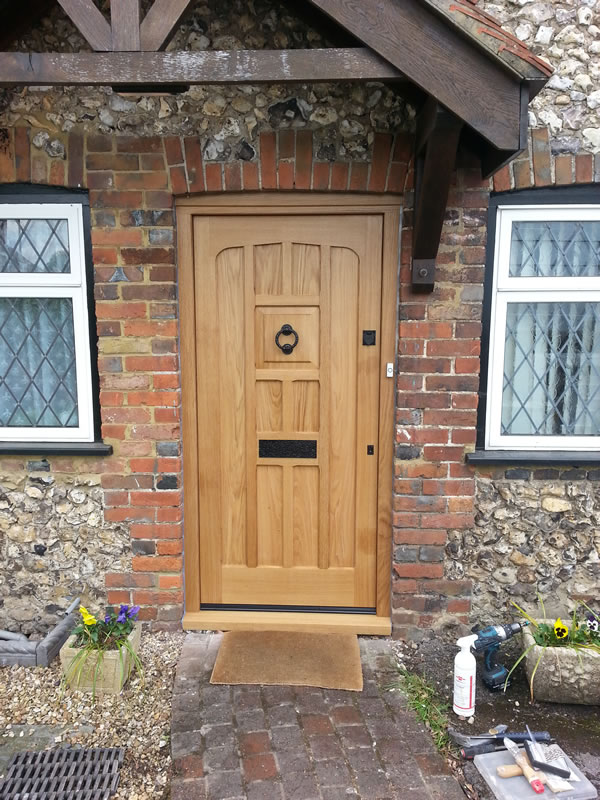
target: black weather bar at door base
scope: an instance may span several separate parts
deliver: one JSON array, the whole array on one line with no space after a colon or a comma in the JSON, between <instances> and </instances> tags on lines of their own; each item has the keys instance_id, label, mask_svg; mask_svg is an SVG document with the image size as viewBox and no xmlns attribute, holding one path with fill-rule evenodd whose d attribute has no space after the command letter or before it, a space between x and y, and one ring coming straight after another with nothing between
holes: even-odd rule
<instances>
[{"instance_id":1,"label":"black weather bar at door base","mask_svg":"<svg viewBox=\"0 0 600 800\"><path fill-rule=\"evenodd\" d=\"M364 607L311 606L287 605L229 604L206 603L201 603L201 610L206 611L256 611L279 612L314 613L362 614L365 615L376 615L376 608Z\"/></svg>"}]
</instances>

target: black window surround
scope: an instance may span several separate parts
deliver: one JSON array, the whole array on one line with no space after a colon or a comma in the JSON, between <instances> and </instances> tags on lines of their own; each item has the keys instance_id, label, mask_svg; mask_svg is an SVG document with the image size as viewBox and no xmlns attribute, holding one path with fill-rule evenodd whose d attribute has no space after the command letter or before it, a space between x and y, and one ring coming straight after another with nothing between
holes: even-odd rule
<instances>
[{"instance_id":1,"label":"black window surround","mask_svg":"<svg viewBox=\"0 0 600 800\"><path fill-rule=\"evenodd\" d=\"M103 443L101 435L101 417L100 413L97 336L94 296L94 280L91 235L91 219L88 193L84 190L65 189L27 184L5 184L0 187L0 205L9 204L78 204L81 208L83 227L83 266L85 273L85 304L87 308L91 387L92 441L0 441L0 455L49 455L74 456L81 455L101 456L113 454L113 446Z\"/></svg>"},{"instance_id":2,"label":"black window surround","mask_svg":"<svg viewBox=\"0 0 600 800\"><path fill-rule=\"evenodd\" d=\"M486 415L488 410L487 391L490 366L489 362L495 254L496 230L499 206L520 205L551 205L600 204L600 185L553 187L496 193L491 193L489 202L483 308L482 313L481 363L476 445L475 451L466 455L467 463L477 466L508 466L516 464L530 465L587 466L597 466L600 462L600 436L598 452L563 450L505 450L485 449Z\"/></svg>"}]
</instances>

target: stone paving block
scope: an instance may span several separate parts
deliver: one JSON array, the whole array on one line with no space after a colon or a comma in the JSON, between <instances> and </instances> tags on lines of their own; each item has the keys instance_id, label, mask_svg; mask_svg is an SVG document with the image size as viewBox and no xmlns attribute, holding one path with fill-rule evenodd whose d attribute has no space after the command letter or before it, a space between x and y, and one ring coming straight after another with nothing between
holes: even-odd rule
<instances>
[{"instance_id":1,"label":"stone paving block","mask_svg":"<svg viewBox=\"0 0 600 800\"><path fill-rule=\"evenodd\" d=\"M276 707L269 708L268 715L271 726L286 725L293 725L297 724L297 713L295 709L292 705L283 705Z\"/></svg>"},{"instance_id":2,"label":"stone paving block","mask_svg":"<svg viewBox=\"0 0 600 800\"><path fill-rule=\"evenodd\" d=\"M246 796L247 800L283 800L284 796L283 792L283 788L279 782L275 781L257 781L248 785Z\"/></svg>"},{"instance_id":3,"label":"stone paving block","mask_svg":"<svg viewBox=\"0 0 600 800\"><path fill-rule=\"evenodd\" d=\"M282 783L286 800L321 800L318 786L314 775L310 772L297 772L295 773L290 772L286 773L282 773Z\"/></svg>"},{"instance_id":4,"label":"stone paving block","mask_svg":"<svg viewBox=\"0 0 600 800\"><path fill-rule=\"evenodd\" d=\"M172 764L173 772L174 775L183 779L194 778L202 778L204 774L203 756L200 754L191 754L181 758L175 759Z\"/></svg>"},{"instance_id":5,"label":"stone paving block","mask_svg":"<svg viewBox=\"0 0 600 800\"><path fill-rule=\"evenodd\" d=\"M240 750L243 756L245 756L267 752L272 748L268 731L258 731L245 734L241 734L239 738Z\"/></svg>"},{"instance_id":6,"label":"stone paving block","mask_svg":"<svg viewBox=\"0 0 600 800\"><path fill-rule=\"evenodd\" d=\"M307 768L311 763L309 754L303 744L297 748L292 750L277 751L276 755L281 774L284 775L288 773L301 772Z\"/></svg>"},{"instance_id":7,"label":"stone paving block","mask_svg":"<svg viewBox=\"0 0 600 800\"><path fill-rule=\"evenodd\" d=\"M239 757L237 753L237 748L230 746L221 746L207 749L204 754L204 765L207 772L213 772L227 770L239 769Z\"/></svg>"},{"instance_id":8,"label":"stone paving block","mask_svg":"<svg viewBox=\"0 0 600 800\"><path fill-rule=\"evenodd\" d=\"M277 727L272 730L272 740L274 749L278 751L293 750L298 750L304 746L304 737L301 730L296 726L288 726L284 727Z\"/></svg>"},{"instance_id":9,"label":"stone paving block","mask_svg":"<svg viewBox=\"0 0 600 800\"><path fill-rule=\"evenodd\" d=\"M359 747L373 749L373 740L368 730L361 726L345 726L339 730L342 743L346 749L351 749Z\"/></svg>"},{"instance_id":10,"label":"stone paving block","mask_svg":"<svg viewBox=\"0 0 600 800\"><path fill-rule=\"evenodd\" d=\"M432 800L464 800L464 793L455 779L451 776L440 776L436 777L427 777L427 786Z\"/></svg>"},{"instance_id":11,"label":"stone paving block","mask_svg":"<svg viewBox=\"0 0 600 800\"><path fill-rule=\"evenodd\" d=\"M195 709L187 710L172 711L172 726L181 732L188 732L198 730L202 724L201 714Z\"/></svg>"},{"instance_id":12,"label":"stone paving block","mask_svg":"<svg viewBox=\"0 0 600 800\"><path fill-rule=\"evenodd\" d=\"M295 694L292 687L282 686L264 686L262 689L263 701L268 706L276 706L284 704L293 703L295 700Z\"/></svg>"},{"instance_id":13,"label":"stone paving block","mask_svg":"<svg viewBox=\"0 0 600 800\"><path fill-rule=\"evenodd\" d=\"M348 768L343 761L335 760L323 761L315 763L315 773L320 786L322 787L335 786L341 786L348 787L352 785L352 777Z\"/></svg>"},{"instance_id":14,"label":"stone paving block","mask_svg":"<svg viewBox=\"0 0 600 800\"><path fill-rule=\"evenodd\" d=\"M196 779L188 780L174 779L171 784L170 800L205 800L207 797L205 783L204 779Z\"/></svg>"},{"instance_id":15,"label":"stone paving block","mask_svg":"<svg viewBox=\"0 0 600 800\"><path fill-rule=\"evenodd\" d=\"M231 800L234 798L242 797L246 796L243 789L240 769L226 771L217 771L206 776L206 783L207 797L211 800Z\"/></svg>"},{"instance_id":16,"label":"stone paving block","mask_svg":"<svg viewBox=\"0 0 600 800\"><path fill-rule=\"evenodd\" d=\"M342 706L337 706L330 711L330 718L336 726L347 725L364 724L363 718L360 712L352 705L346 705Z\"/></svg>"},{"instance_id":17,"label":"stone paving block","mask_svg":"<svg viewBox=\"0 0 600 800\"><path fill-rule=\"evenodd\" d=\"M193 753L200 753L203 749L202 736L199 730L191 732L173 732L171 738L171 752L174 759L186 756Z\"/></svg>"},{"instance_id":18,"label":"stone paving block","mask_svg":"<svg viewBox=\"0 0 600 800\"><path fill-rule=\"evenodd\" d=\"M236 740L236 731L232 723L227 724L203 725L201 731L204 737L206 747L217 747L223 745L233 745Z\"/></svg>"},{"instance_id":19,"label":"stone paving block","mask_svg":"<svg viewBox=\"0 0 600 800\"><path fill-rule=\"evenodd\" d=\"M311 715L301 714L301 723L304 730L307 735L316 734L324 734L333 733L333 726L328 716L322 715Z\"/></svg>"},{"instance_id":20,"label":"stone paving block","mask_svg":"<svg viewBox=\"0 0 600 800\"><path fill-rule=\"evenodd\" d=\"M231 723L233 716L233 709L230 703L214 704L204 704L201 714L204 722L209 724L222 723Z\"/></svg>"},{"instance_id":21,"label":"stone paving block","mask_svg":"<svg viewBox=\"0 0 600 800\"><path fill-rule=\"evenodd\" d=\"M434 753L415 754L414 759L421 770L425 775L437 776L450 775L451 772L447 762L438 752L432 752Z\"/></svg>"},{"instance_id":22,"label":"stone paving block","mask_svg":"<svg viewBox=\"0 0 600 800\"><path fill-rule=\"evenodd\" d=\"M262 709L241 711L241 712L234 708L237 727L239 731L246 732L258 731L266 729L267 725L266 717Z\"/></svg>"},{"instance_id":23,"label":"stone paving block","mask_svg":"<svg viewBox=\"0 0 600 800\"><path fill-rule=\"evenodd\" d=\"M322 734L309 737L309 744L312 755L316 761L332 759L337 759L341 760L345 757L342 748L339 742L338 737L332 734Z\"/></svg>"},{"instance_id":24,"label":"stone paving block","mask_svg":"<svg viewBox=\"0 0 600 800\"><path fill-rule=\"evenodd\" d=\"M352 787L322 787L321 792L322 800L357 800L358 796L357 790Z\"/></svg>"},{"instance_id":25,"label":"stone paving block","mask_svg":"<svg viewBox=\"0 0 600 800\"><path fill-rule=\"evenodd\" d=\"M263 754L252 755L244 758L242 763L244 775L246 781L262 781L272 779L278 776L279 772L273 753L261 753Z\"/></svg>"},{"instance_id":26,"label":"stone paving block","mask_svg":"<svg viewBox=\"0 0 600 800\"><path fill-rule=\"evenodd\" d=\"M215 685L207 684L201 688L201 699L203 703L210 704L216 703L219 704L226 703L231 701L231 687L222 685Z\"/></svg>"}]
</instances>

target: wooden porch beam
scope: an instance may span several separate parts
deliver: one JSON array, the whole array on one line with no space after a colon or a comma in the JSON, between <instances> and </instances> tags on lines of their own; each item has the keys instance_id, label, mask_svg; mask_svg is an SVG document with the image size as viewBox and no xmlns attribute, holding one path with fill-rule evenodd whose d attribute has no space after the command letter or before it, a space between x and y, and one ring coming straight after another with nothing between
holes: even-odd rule
<instances>
[{"instance_id":1,"label":"wooden porch beam","mask_svg":"<svg viewBox=\"0 0 600 800\"><path fill-rule=\"evenodd\" d=\"M401 72L368 49L357 48L343 49L325 49L297 50L186 51L170 52L56 53L30 53L0 52L0 85L124 85L147 84L166 86L176 84L223 84L344 81L402 81L404 77Z\"/></svg>"},{"instance_id":2,"label":"wooden porch beam","mask_svg":"<svg viewBox=\"0 0 600 800\"><path fill-rule=\"evenodd\" d=\"M92 0L58 0L63 10L69 17L94 51L110 51L112 47L111 29L109 24Z\"/></svg>"},{"instance_id":3,"label":"wooden porch beam","mask_svg":"<svg viewBox=\"0 0 600 800\"><path fill-rule=\"evenodd\" d=\"M192 4L194 0L155 0L141 24L141 49L145 51L156 51L164 49L171 39L185 14Z\"/></svg>"},{"instance_id":4,"label":"wooden porch beam","mask_svg":"<svg viewBox=\"0 0 600 800\"><path fill-rule=\"evenodd\" d=\"M113 51L140 51L140 0L112 0L111 5L111 22L112 44Z\"/></svg>"},{"instance_id":5,"label":"wooden porch beam","mask_svg":"<svg viewBox=\"0 0 600 800\"><path fill-rule=\"evenodd\" d=\"M417 120L415 175L415 205L414 210L412 284L432 291L435 279L435 263L439 246L451 180L455 167L458 144L463 124L455 115L439 106L434 98L429 98Z\"/></svg>"},{"instance_id":6,"label":"wooden porch beam","mask_svg":"<svg viewBox=\"0 0 600 800\"><path fill-rule=\"evenodd\" d=\"M518 80L493 61L418 0L310 0L311 3L396 67L417 85L464 121L496 148L517 151L519 147L520 110L520 88Z\"/></svg>"}]
</instances>

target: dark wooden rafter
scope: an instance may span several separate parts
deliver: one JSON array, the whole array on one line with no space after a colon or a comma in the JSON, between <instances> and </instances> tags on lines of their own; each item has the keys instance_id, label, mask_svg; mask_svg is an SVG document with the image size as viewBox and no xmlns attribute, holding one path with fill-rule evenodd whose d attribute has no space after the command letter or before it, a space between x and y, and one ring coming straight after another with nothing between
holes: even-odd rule
<instances>
[{"instance_id":1,"label":"dark wooden rafter","mask_svg":"<svg viewBox=\"0 0 600 800\"><path fill-rule=\"evenodd\" d=\"M519 150L520 86L518 80L427 8L420 0L403 0L402 4L394 0L309 0L312 4L324 12L395 66L413 82L463 120L498 149Z\"/></svg>"},{"instance_id":2,"label":"dark wooden rafter","mask_svg":"<svg viewBox=\"0 0 600 800\"><path fill-rule=\"evenodd\" d=\"M389 80L402 81L404 76L394 67L366 48L337 49L330 48L307 50L203 51L95 53L0 53L0 85L98 85L197 84L225 84L287 82L352 81L361 80L385 81Z\"/></svg>"},{"instance_id":3,"label":"dark wooden rafter","mask_svg":"<svg viewBox=\"0 0 600 800\"><path fill-rule=\"evenodd\" d=\"M109 24L92 0L57 0L65 12L94 51L112 51L112 39L111 28Z\"/></svg>"},{"instance_id":4,"label":"dark wooden rafter","mask_svg":"<svg viewBox=\"0 0 600 800\"><path fill-rule=\"evenodd\" d=\"M112 45L113 51L139 51L141 47L140 26L140 0L112 0L111 5L111 23Z\"/></svg>"},{"instance_id":5,"label":"dark wooden rafter","mask_svg":"<svg viewBox=\"0 0 600 800\"><path fill-rule=\"evenodd\" d=\"M174 34L178 26L186 14L194 4L191 0L155 0L141 24L141 50L146 51L156 51L164 49Z\"/></svg>"},{"instance_id":6,"label":"dark wooden rafter","mask_svg":"<svg viewBox=\"0 0 600 800\"><path fill-rule=\"evenodd\" d=\"M439 105L434 99L429 98L417 120L417 132L415 150L415 201L414 206L412 280L413 285L432 290L435 279L435 263L438 251L451 181L455 167L458 144L463 124L456 116Z\"/></svg>"}]
</instances>

